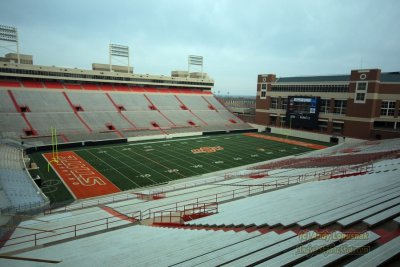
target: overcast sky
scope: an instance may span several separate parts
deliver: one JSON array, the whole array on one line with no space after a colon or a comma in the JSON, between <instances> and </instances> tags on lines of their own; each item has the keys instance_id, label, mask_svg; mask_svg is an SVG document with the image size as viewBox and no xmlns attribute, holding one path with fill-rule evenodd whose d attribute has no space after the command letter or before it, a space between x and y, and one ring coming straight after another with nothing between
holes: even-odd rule
<instances>
[{"instance_id":1,"label":"overcast sky","mask_svg":"<svg viewBox=\"0 0 400 267\"><path fill-rule=\"evenodd\" d=\"M187 56L192 54L204 56L204 69L215 81L215 92L233 95L255 95L257 74L274 73L279 77L305 75L346 74L355 68L380 68L384 71L400 71L400 0L277 0L273 1L243 0L124 0L107 1L103 0L0 0L0 24L18 27L21 53L34 54L34 64L51 65L90 69L93 62L108 63L108 46L110 42L129 46L132 57L131 61L136 73L145 73L159 75L170 75L170 70L187 70Z\"/></svg>"}]
</instances>

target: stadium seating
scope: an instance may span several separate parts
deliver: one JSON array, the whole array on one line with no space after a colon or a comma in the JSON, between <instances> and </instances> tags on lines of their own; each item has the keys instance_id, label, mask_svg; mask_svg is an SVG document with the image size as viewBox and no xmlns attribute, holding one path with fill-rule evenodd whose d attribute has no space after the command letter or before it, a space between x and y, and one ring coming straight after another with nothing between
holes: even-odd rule
<instances>
[{"instance_id":1,"label":"stadium seating","mask_svg":"<svg viewBox=\"0 0 400 267\"><path fill-rule=\"evenodd\" d=\"M400 160L395 153L400 145L399 140L386 140L375 143L356 142L330 148L326 150L298 156L289 160L316 158L317 152L325 158L336 158L338 154L357 156L364 160L370 160L364 154L371 156L386 151L391 158L375 158L371 169L361 175L318 181L317 174L345 167L341 161L323 159L340 165L299 168L295 166L276 165L273 170L257 170L269 174L256 180L248 177L255 170L245 167L192 180L129 192L122 192L115 195L81 201L62 208L55 208L51 213L24 221L0 250L1 253L21 252L17 256L44 259L51 255L59 255L58 259L65 265L93 263L93 257L98 260L98 265L111 263L120 265L203 266L245 266L249 265L276 266L288 265L317 266L328 264L350 264L350 266L377 265L396 260L396 256L400 253L397 222L400 211L400 184L398 180ZM159 212L171 213L185 206L218 201L218 214L167 226L149 227ZM5 166L16 168L21 166L16 153L3 153L9 155L0 161ZM0 259L0 264L7 266L20 266L20 262L9 259ZM154 201L140 197L147 194L161 194L165 197ZM370 249L362 255L352 253L366 246ZM0 198L8 205L7 199L0 186ZM29 266L39 266L43 263L29 262ZM6 180L5 185L21 183ZM140 252L131 249L136 245L141 247ZM117 244L111 250L109 243ZM141 220L141 225L137 225L136 220ZM74 248L79 246L79 254ZM350 151L348 147L357 148Z\"/></svg>"},{"instance_id":2,"label":"stadium seating","mask_svg":"<svg viewBox=\"0 0 400 267\"><path fill-rule=\"evenodd\" d=\"M61 92L54 91L32 90L27 91L25 90L13 90L12 93L19 107L23 106L28 108L32 112L72 112L71 108L68 104L64 96Z\"/></svg>"},{"instance_id":3,"label":"stadium seating","mask_svg":"<svg viewBox=\"0 0 400 267\"><path fill-rule=\"evenodd\" d=\"M44 81L42 82L25 80L20 82L0 82L0 136L20 140L24 140L27 145L48 144L49 140L50 128L55 127L59 135L59 142L81 141L80 138L94 140L105 137L104 133L114 130L115 134L109 134L108 138L189 132L251 129L252 127L245 123L228 111L211 95L204 93L199 90L166 89L130 87L121 85L71 84L54 81Z\"/></svg>"},{"instance_id":4,"label":"stadium seating","mask_svg":"<svg viewBox=\"0 0 400 267\"><path fill-rule=\"evenodd\" d=\"M3 113L9 113L16 112L16 109L14 105L9 96L9 95L8 91L4 90L0 90L0 112Z\"/></svg>"},{"instance_id":5,"label":"stadium seating","mask_svg":"<svg viewBox=\"0 0 400 267\"><path fill-rule=\"evenodd\" d=\"M1 201L0 214L5 214L13 212L16 210L21 211L28 210L45 206L48 204L48 200L33 181L25 169L22 160L22 151L14 147L0 143L0 199Z\"/></svg>"}]
</instances>

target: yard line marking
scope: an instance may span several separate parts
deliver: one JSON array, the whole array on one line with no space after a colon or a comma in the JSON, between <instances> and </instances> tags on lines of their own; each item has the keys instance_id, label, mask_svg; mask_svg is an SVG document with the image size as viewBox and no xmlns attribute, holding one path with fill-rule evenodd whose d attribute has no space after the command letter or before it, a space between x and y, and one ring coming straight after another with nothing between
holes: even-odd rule
<instances>
[{"instance_id":1,"label":"yard line marking","mask_svg":"<svg viewBox=\"0 0 400 267\"><path fill-rule=\"evenodd\" d=\"M179 161L183 161L186 165L190 165L191 163L188 164L188 161L183 160L182 158L185 158L180 155L182 157L173 156L174 153L173 152L172 154L173 150L169 150L168 149L169 153L163 152L165 150L161 149L157 149L159 150L155 150L159 153L167 156L168 157L172 157ZM180 167L178 168L184 169L194 174L194 175L198 175L198 173L193 171L192 169L185 167L177 163L173 162L170 161L164 158L164 161L166 161L172 164L172 165L176 165ZM156 155L153 155L155 157L160 158L162 158ZM190 176L186 176L184 177L188 177ZM170 167L169 169L171 169Z\"/></svg>"},{"instance_id":2,"label":"yard line marking","mask_svg":"<svg viewBox=\"0 0 400 267\"><path fill-rule=\"evenodd\" d=\"M153 162L167 169L171 169L169 167L162 165L162 164L155 161L143 155L139 154L132 150L131 149L130 153L133 153L141 157L148 159L148 160ZM162 173L159 172L153 169L151 169L151 170L156 172L171 181L171 179L167 176ZM119 154L123 155L121 156L128 157L123 153L122 153L115 149L111 148L113 150ZM150 169L149 167L139 161L138 162L135 158L134 160L142 165L144 165L146 168ZM156 182L149 178L147 179L151 180L154 184L158 184ZM129 166L130 165L124 164L127 166ZM130 159L132 159L131 157ZM180 175L182 175L181 173Z\"/></svg>"},{"instance_id":3,"label":"yard line marking","mask_svg":"<svg viewBox=\"0 0 400 267\"><path fill-rule=\"evenodd\" d=\"M87 150L87 153L89 153L95 157L102 162L106 164L109 168L114 170L118 173L123 177L129 181L134 184L138 187L140 187L140 185L139 185L130 179L125 175L121 172L110 165L102 159L97 156L89 150Z\"/></svg>"},{"instance_id":4,"label":"yard line marking","mask_svg":"<svg viewBox=\"0 0 400 267\"><path fill-rule=\"evenodd\" d=\"M119 159L119 157L110 156L113 158L126 166L127 168L132 170L140 175L143 173L139 172L123 161ZM154 184L157 184L154 180L149 177L141 177L144 178L150 181ZM109 149L111 149L125 157L126 157L126 155L122 153L115 149L111 148ZM144 165L143 163L142 165Z\"/></svg>"}]
</instances>

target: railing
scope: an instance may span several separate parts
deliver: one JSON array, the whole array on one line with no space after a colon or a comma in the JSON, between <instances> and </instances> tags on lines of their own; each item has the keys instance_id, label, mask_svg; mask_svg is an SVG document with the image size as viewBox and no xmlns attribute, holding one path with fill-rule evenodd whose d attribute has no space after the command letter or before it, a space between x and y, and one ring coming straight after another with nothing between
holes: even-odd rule
<instances>
[{"instance_id":1,"label":"railing","mask_svg":"<svg viewBox=\"0 0 400 267\"><path fill-rule=\"evenodd\" d=\"M164 220L176 220L184 215L203 212L211 214L213 209L218 211L218 203L228 201L258 193L262 193L274 188L293 184L297 184L307 179L308 175L298 175L284 178L256 185L248 185L238 184L229 186L238 186L240 188L200 197L181 201L170 204L161 205L144 210L140 210L118 215L77 224L49 230L38 233L17 237L6 240L0 240L0 245L5 244L4 246L12 246L20 244L30 243L36 247L39 241L64 235L69 235L63 239L75 237L82 231L94 228L103 226L103 229L97 229L91 232L95 232L110 229L110 225L121 222L121 218L138 221L157 218L161 216L161 220L156 222L167 222ZM324 170L324 175L330 176L336 173L340 173L348 169L338 167L330 172ZM353 167L353 172L359 170L363 170L367 171L374 167L372 164ZM48 233L56 233L50 235Z\"/></svg>"},{"instance_id":2,"label":"railing","mask_svg":"<svg viewBox=\"0 0 400 267\"><path fill-rule=\"evenodd\" d=\"M0 247L7 247L19 245L24 244L28 244L28 246L37 246L37 245L54 241L57 241L69 238L77 237L79 235L101 231L110 229L121 225L120 223L123 221L120 216L113 216L72 225L48 230L43 230L40 232L32 234L15 237L5 240L0 240ZM135 221L135 217L127 217L128 220ZM100 228L93 231L87 231L94 228ZM57 237L65 236L62 238L57 238ZM120 224L115 225L116 223Z\"/></svg>"},{"instance_id":3,"label":"railing","mask_svg":"<svg viewBox=\"0 0 400 267\"><path fill-rule=\"evenodd\" d=\"M47 208L43 210L44 215L50 214L58 212L63 212L82 209L92 207L114 203L124 201L130 199L141 199L133 192L125 193L125 197L120 197L124 194L120 194L110 197L102 198L96 199L98 200L84 201L79 203L71 204L69 201L56 203ZM152 191L150 189L150 194L153 195L164 193L181 189L185 189L194 187L206 184L213 183L219 180L224 180L220 177L216 177L211 179L207 178L201 183L197 181L189 182L184 184L184 186L179 185L167 185L165 190L164 188L156 189ZM154 185L159 186L160 184Z\"/></svg>"},{"instance_id":4,"label":"railing","mask_svg":"<svg viewBox=\"0 0 400 267\"><path fill-rule=\"evenodd\" d=\"M181 201L173 203L150 208L139 212L139 211L130 212L127 214L131 214L137 218L140 218L140 220L151 219L155 212L166 211L176 211L182 209L186 205L190 204L190 205L194 204L197 205L203 203L219 203L247 196L254 194L261 193L268 191L271 189L292 184L297 184L301 182L304 177L288 177L288 179L278 181L278 180L258 185L236 185L242 187L240 188L226 191L215 194L208 195L191 199Z\"/></svg>"},{"instance_id":5,"label":"railing","mask_svg":"<svg viewBox=\"0 0 400 267\"><path fill-rule=\"evenodd\" d=\"M187 221L192 219L206 216L218 213L218 203L200 203L184 205L183 210L165 211L159 211L153 212L153 224L183 224L184 221Z\"/></svg>"},{"instance_id":6,"label":"railing","mask_svg":"<svg viewBox=\"0 0 400 267\"><path fill-rule=\"evenodd\" d=\"M123 194L119 194L111 197L100 198L96 200L85 201L78 203L73 203L72 205L70 201L62 202L55 203L48 208L43 211L44 215L49 214L51 214L57 212L63 212L81 209L98 206L123 201L130 199L135 199L139 198L135 195L131 193L127 193Z\"/></svg>"}]
</instances>

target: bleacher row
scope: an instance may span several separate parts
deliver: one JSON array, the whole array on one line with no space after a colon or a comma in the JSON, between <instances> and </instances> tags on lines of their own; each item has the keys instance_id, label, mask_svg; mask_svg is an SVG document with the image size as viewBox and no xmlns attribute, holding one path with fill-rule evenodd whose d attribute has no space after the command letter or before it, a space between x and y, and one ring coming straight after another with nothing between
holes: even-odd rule
<instances>
[{"instance_id":1,"label":"bleacher row","mask_svg":"<svg viewBox=\"0 0 400 267\"><path fill-rule=\"evenodd\" d=\"M15 148L15 147L0 143L0 214L13 213L12 210L17 210L21 211L33 209L45 206L48 202L47 198L41 193L39 188L34 183L24 167L22 156L22 150Z\"/></svg>"},{"instance_id":2,"label":"bleacher row","mask_svg":"<svg viewBox=\"0 0 400 267\"><path fill-rule=\"evenodd\" d=\"M226 190L242 187L249 193L252 186L259 186L268 182L282 182L288 177L305 176L335 168L335 166L311 168L278 168L269 172L267 176L259 179L239 178L209 177L208 183L185 181L186 185L167 185L145 190L140 193L162 192L165 197L154 201L137 197L127 197L125 192L113 203L98 201L102 205L79 209L79 203L72 204L70 209L61 210L24 221L15 231L0 252L24 258L57 261L60 266L82 265L155 266L281 266L286 265L321 266L334 264L356 266L376 266L395 259L400 253L399 221L400 209L400 190L399 171L400 159L395 157L390 159L376 159L371 170L361 175L336 179L291 184L279 190L255 191L255 194L224 194ZM153 211L196 201L204 201L203 197L214 195L211 200L219 202L217 214L186 222L175 229L144 226L150 223L144 219L139 226L133 216L147 210ZM367 155L382 152L382 148L398 150L399 141L385 140L369 146ZM0 259L0 264L7 266L45 266L52 263ZM338 151L351 144L330 149ZM361 152L348 152L349 156ZM86 200L95 203L96 199Z\"/></svg>"},{"instance_id":3,"label":"bleacher row","mask_svg":"<svg viewBox=\"0 0 400 267\"><path fill-rule=\"evenodd\" d=\"M271 227L280 226L288 227L296 224L303 227L314 224L325 226L336 222L346 227L378 213L384 209L393 207L397 208L397 213L400 213L400 184L396 171L363 174L362 179L357 176L344 179L334 179L322 181L315 183L307 183L272 192L265 195L261 195L220 205L219 214L194 221L187 224L200 225L241 225L245 226L256 225L267 225ZM328 191L323 188L335 187L335 191ZM400 164L398 158L395 163L394 169ZM341 198L337 199L337 192L340 192ZM376 221L368 225L374 225L380 221ZM352 194L356 189L358 194Z\"/></svg>"},{"instance_id":4,"label":"bleacher row","mask_svg":"<svg viewBox=\"0 0 400 267\"><path fill-rule=\"evenodd\" d=\"M8 83L0 82L0 137L16 139L31 137L48 144L50 133L50 127L56 127L61 142L77 141L91 139L109 139L154 134L163 134L192 131L201 131L247 129L252 128L232 114L211 95L201 91L169 89L170 90L144 89L136 90L132 89L103 91L93 84L99 90L79 90L65 89L58 87L51 89L43 87L42 83L34 82L29 83L25 82L21 83L21 87L12 86Z\"/></svg>"}]
</instances>

